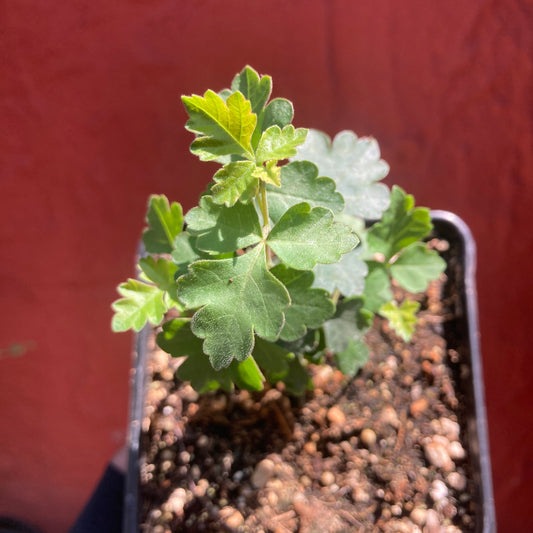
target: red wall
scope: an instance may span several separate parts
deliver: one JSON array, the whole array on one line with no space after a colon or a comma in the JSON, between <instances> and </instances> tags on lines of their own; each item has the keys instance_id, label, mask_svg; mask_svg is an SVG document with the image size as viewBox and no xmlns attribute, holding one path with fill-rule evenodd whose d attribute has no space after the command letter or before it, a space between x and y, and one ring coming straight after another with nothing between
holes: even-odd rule
<instances>
[{"instance_id":1,"label":"red wall","mask_svg":"<svg viewBox=\"0 0 533 533\"><path fill-rule=\"evenodd\" d=\"M275 78L275 92L296 102L296 125L321 128L332 134L345 128L377 138L392 169L388 184L397 183L413 193L421 204L454 211L470 224L479 246L478 282L483 353L499 532L523 532L533 526L529 508L532 495L531 352L529 341L533 285L525 273L533 258L530 216L533 205L533 7L530 0L494 0L430 2L426 0L381 1L287 0L76 1L66 2L21 0L0 3L1 197L2 203L0 285L2 304L0 351L0 510L35 521L48 533L65 531L89 493L107 459L123 440L126 422L131 336L110 333L110 302L116 298L114 286L133 273L133 257L149 192L165 193L190 208L211 172L187 152L190 136L183 128L185 117L178 95L223 87L247 63ZM14 356L21 344L25 353Z\"/></svg>"}]
</instances>

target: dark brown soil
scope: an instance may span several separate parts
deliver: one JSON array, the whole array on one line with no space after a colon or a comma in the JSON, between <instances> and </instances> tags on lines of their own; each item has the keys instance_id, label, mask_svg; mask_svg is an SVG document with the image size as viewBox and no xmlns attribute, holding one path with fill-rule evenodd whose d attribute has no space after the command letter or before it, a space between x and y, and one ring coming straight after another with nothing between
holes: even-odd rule
<instances>
[{"instance_id":1,"label":"dark brown soil","mask_svg":"<svg viewBox=\"0 0 533 533\"><path fill-rule=\"evenodd\" d=\"M238 531L257 533L395 532L446 533L474 531L474 503L462 400L454 372L461 357L443 338L444 323L452 318L453 298L441 299L445 276L420 297L423 311L412 342L402 343L379 317L366 337L371 349L370 360L354 379L348 380L332 366L311 367L315 389L304 399L288 397L279 386L259 394L237 391L233 394L215 393L199 397L188 385L174 381L174 371L179 362L153 348L148 370L152 378L147 394L141 449L142 532L165 533L179 531L204 532Z\"/></svg>"}]
</instances>

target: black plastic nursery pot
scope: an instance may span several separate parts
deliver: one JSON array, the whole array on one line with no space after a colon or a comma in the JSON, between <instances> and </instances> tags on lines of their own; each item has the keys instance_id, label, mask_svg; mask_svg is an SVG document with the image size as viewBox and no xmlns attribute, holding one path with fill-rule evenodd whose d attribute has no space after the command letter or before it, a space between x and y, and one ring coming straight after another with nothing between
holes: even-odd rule
<instances>
[{"instance_id":1,"label":"black plastic nursery pot","mask_svg":"<svg viewBox=\"0 0 533 533\"><path fill-rule=\"evenodd\" d=\"M469 458L469 474L472 479L470 485L474 512L473 529L476 533L492 533L496 531L495 513L492 488L490 459L484 398L483 378L478 326L477 299L475 280L476 252L474 240L466 224L454 214L443 211L431 211L434 228L434 236L447 241L450 245L449 251L442 253L448 264L446 273L454 295L454 318L444 323L444 336L451 347L462 355L453 370L466 413L462 429L466 436L464 444ZM131 386L130 419L128 440L129 448L129 463L126 482L123 533L138 533L140 526L140 444L147 380L146 365L149 354L148 341L151 333L149 328L145 328L136 336Z\"/></svg>"}]
</instances>

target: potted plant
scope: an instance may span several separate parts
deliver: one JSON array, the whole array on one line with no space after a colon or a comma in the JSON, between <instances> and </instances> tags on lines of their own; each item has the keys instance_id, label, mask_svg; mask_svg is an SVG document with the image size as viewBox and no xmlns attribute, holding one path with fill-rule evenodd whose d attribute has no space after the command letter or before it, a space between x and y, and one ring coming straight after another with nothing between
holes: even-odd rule
<instances>
[{"instance_id":1,"label":"potted plant","mask_svg":"<svg viewBox=\"0 0 533 533\"><path fill-rule=\"evenodd\" d=\"M292 126L293 106L286 98L270 99L272 79L246 66L234 79L229 90L182 97L189 119L185 127L196 136L189 149L202 160L220 164L198 205L184 215L180 204L156 195L150 197L138 277L118 286L121 299L114 303L113 330L139 330L139 353L146 352L153 331L152 384L147 392L152 418L145 418L142 477L144 499L160 500L156 508L143 510L144 530L237 531L430 531L477 531L484 511L483 528L492 527L492 515L481 495L490 497L490 484L478 491L474 471L487 478L486 465L473 466L475 453L460 439L473 418L455 412L462 398L453 386L462 361L460 351L447 346L441 334L452 304L441 302L446 289L446 262L440 255L451 243L434 235L429 209L414 206L414 198L395 185L391 191L379 181L389 173L375 140L342 131L332 142L322 133ZM132 468L137 464L143 379L137 379L136 417L132 429ZM129 480L126 530L132 531L130 508L136 509L136 479ZM167 361L160 349L174 357Z\"/></svg>"}]
</instances>

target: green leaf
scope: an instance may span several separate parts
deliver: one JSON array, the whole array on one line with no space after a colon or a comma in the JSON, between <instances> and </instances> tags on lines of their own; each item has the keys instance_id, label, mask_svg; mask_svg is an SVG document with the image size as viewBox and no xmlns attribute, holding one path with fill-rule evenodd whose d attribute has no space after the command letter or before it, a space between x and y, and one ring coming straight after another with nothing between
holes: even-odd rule
<instances>
[{"instance_id":1,"label":"green leaf","mask_svg":"<svg viewBox=\"0 0 533 533\"><path fill-rule=\"evenodd\" d=\"M231 88L233 92L240 91L251 103L252 112L258 115L261 113L270 96L272 88L272 79L268 75L260 77L258 73L250 66L246 66L240 73L235 76L232 83Z\"/></svg>"},{"instance_id":2,"label":"green leaf","mask_svg":"<svg viewBox=\"0 0 533 533\"><path fill-rule=\"evenodd\" d=\"M233 358L242 361L252 352L254 344L254 333L268 340L276 340L284 324L284 311L290 303L290 298L285 286L267 270L264 243L252 249L245 254L231 259L219 260L200 260L190 265L188 274L178 279L178 290L182 303L189 309L201 308L193 315L192 329L195 335L204 339L204 352L208 354L214 368L218 369L228 366Z\"/></svg>"},{"instance_id":3,"label":"green leaf","mask_svg":"<svg viewBox=\"0 0 533 533\"><path fill-rule=\"evenodd\" d=\"M382 263L374 261L368 261L368 274L365 281L364 293L365 301L365 308L373 312L378 312L379 309L383 304L392 300L393 296L391 289L391 284L389 274L385 265Z\"/></svg>"},{"instance_id":4,"label":"green leaf","mask_svg":"<svg viewBox=\"0 0 533 533\"><path fill-rule=\"evenodd\" d=\"M272 160L278 161L296 155L296 147L304 143L308 130L304 128L295 129L293 125L288 125L281 130L276 124L267 129L261 136L256 152L256 162L261 163Z\"/></svg>"},{"instance_id":5,"label":"green leaf","mask_svg":"<svg viewBox=\"0 0 533 533\"><path fill-rule=\"evenodd\" d=\"M269 103L265 109L262 124L262 131L264 131L272 126L276 125L282 129L293 121L294 111L292 103L288 100L283 98L276 98Z\"/></svg>"},{"instance_id":6,"label":"green leaf","mask_svg":"<svg viewBox=\"0 0 533 533\"><path fill-rule=\"evenodd\" d=\"M253 159L251 140L256 124L257 118L251 109L251 103L239 92L235 92L227 98L226 102L213 91L209 90L203 96L195 95L181 97L190 118L186 125L187 129L199 135L191 146L191 151L203 161L215 160L221 156L236 154L249 159Z\"/></svg>"},{"instance_id":7,"label":"green leaf","mask_svg":"<svg viewBox=\"0 0 533 533\"><path fill-rule=\"evenodd\" d=\"M352 377L356 375L360 368L362 368L368 360L369 350L366 344L362 341L355 341L350 338L347 348L341 352L335 353L335 360L340 371L344 374Z\"/></svg>"},{"instance_id":8,"label":"green leaf","mask_svg":"<svg viewBox=\"0 0 533 533\"><path fill-rule=\"evenodd\" d=\"M318 166L320 175L327 176L335 180L338 190L344 197L346 206L345 211L349 214L369 219L380 218L381 214L389 205L389 191L385 185L377 182L385 177L389 171L389 167L386 162L380 159L380 151L377 142L371 138L358 138L352 131L341 131L332 142L327 135L316 130L309 130L306 142L298 149L298 153L294 160L309 160Z\"/></svg>"},{"instance_id":9,"label":"green leaf","mask_svg":"<svg viewBox=\"0 0 533 533\"><path fill-rule=\"evenodd\" d=\"M252 356L250 356L241 362L234 360L229 368L231 372L233 380L239 388L252 391L259 391L263 389L264 377L259 368L256 362Z\"/></svg>"},{"instance_id":10,"label":"green leaf","mask_svg":"<svg viewBox=\"0 0 533 533\"><path fill-rule=\"evenodd\" d=\"M333 214L330 210L320 207L311 208L309 204L304 202L291 207L280 219L269 234L267 241L271 248L284 263L293 268L300 270L311 270L318 263L332 263L338 261L342 254L349 252L358 244L359 240L349 227L344 225L333 222Z\"/></svg>"},{"instance_id":11,"label":"green leaf","mask_svg":"<svg viewBox=\"0 0 533 533\"><path fill-rule=\"evenodd\" d=\"M265 374L269 382L273 384L284 379L289 371L289 359L293 354L277 344L272 343L256 337L256 340L253 352L253 357L262 370Z\"/></svg>"},{"instance_id":12,"label":"green leaf","mask_svg":"<svg viewBox=\"0 0 533 533\"><path fill-rule=\"evenodd\" d=\"M337 305L337 309L334 317L324 323L324 331L326 348L335 353L341 353L348 349L351 342L360 341L370 326L372 321L372 315L364 311L364 299L359 297L341 300Z\"/></svg>"},{"instance_id":13,"label":"green leaf","mask_svg":"<svg viewBox=\"0 0 533 533\"><path fill-rule=\"evenodd\" d=\"M175 248L171 255L172 258L177 268L175 275L176 278L187 272L188 266L191 263L201 258L205 259L210 258L209 254L198 250L195 244L196 240L196 237L189 234L188 232L184 231L175 239Z\"/></svg>"},{"instance_id":14,"label":"green leaf","mask_svg":"<svg viewBox=\"0 0 533 533\"><path fill-rule=\"evenodd\" d=\"M262 238L262 231L258 216L253 203L247 204L237 203L231 207L227 207L215 204L211 196L204 196L200 199L199 206L190 210L185 217L188 231L197 237L196 246L200 250L211 253L221 253L232 252L259 242Z\"/></svg>"},{"instance_id":15,"label":"green leaf","mask_svg":"<svg viewBox=\"0 0 533 533\"><path fill-rule=\"evenodd\" d=\"M276 223L290 207L305 201L312 207L325 207L336 213L340 212L344 207L344 201L342 195L335 190L335 182L329 178L318 177L318 168L312 163L305 161L300 161L287 164L281 168L281 188L267 186L269 213L271 219Z\"/></svg>"},{"instance_id":16,"label":"green leaf","mask_svg":"<svg viewBox=\"0 0 533 533\"><path fill-rule=\"evenodd\" d=\"M409 246L400 254L398 258L390 267L390 271L393 278L405 289L410 292L415 293L425 291L430 281L438 278L441 273L445 270L446 264L436 251L430 250L422 243L414 243Z\"/></svg>"},{"instance_id":17,"label":"green leaf","mask_svg":"<svg viewBox=\"0 0 533 533\"><path fill-rule=\"evenodd\" d=\"M112 321L112 329L116 332L132 329L136 331L140 331L147 321L155 325L160 323L167 309L164 300L164 292L157 287L143 283L137 280L130 279L126 282L119 285L118 290L119 294L124 297L112 303L112 308L115 312Z\"/></svg>"},{"instance_id":18,"label":"green leaf","mask_svg":"<svg viewBox=\"0 0 533 533\"><path fill-rule=\"evenodd\" d=\"M254 174L256 167L255 163L248 161L240 161L227 164L214 175L215 185L212 186L211 191L214 203L221 204L231 207L239 200L245 204L256 195L258 189L259 183L258 177Z\"/></svg>"},{"instance_id":19,"label":"green leaf","mask_svg":"<svg viewBox=\"0 0 533 533\"><path fill-rule=\"evenodd\" d=\"M152 195L149 200L148 209L146 220L149 226L144 232L142 238L146 251L150 253L172 253L175 238L181 233L183 226L183 216L181 204L175 202L170 205L168 199L163 195Z\"/></svg>"},{"instance_id":20,"label":"green leaf","mask_svg":"<svg viewBox=\"0 0 533 533\"><path fill-rule=\"evenodd\" d=\"M368 232L368 246L371 251L384 254L387 261L404 248L413 243L422 239L428 235L433 227L431 222L429 210L421 207L415 208L413 196L406 194L399 186L394 186L391 193L391 205L383 214L382 220L372 226Z\"/></svg>"},{"instance_id":21,"label":"green leaf","mask_svg":"<svg viewBox=\"0 0 533 533\"><path fill-rule=\"evenodd\" d=\"M361 258L362 248L360 247L342 256L339 262L327 265L317 264L314 270L315 276L314 286L323 288L332 293L337 288L343 296L347 297L358 296L362 294L365 286L365 278L368 272L367 264Z\"/></svg>"},{"instance_id":22,"label":"green leaf","mask_svg":"<svg viewBox=\"0 0 533 533\"><path fill-rule=\"evenodd\" d=\"M379 314L388 319L391 327L404 341L409 342L414 332L417 319L416 314L419 310L420 304L417 302L409 300L405 300L399 307L395 301L383 304L379 310Z\"/></svg>"},{"instance_id":23,"label":"green leaf","mask_svg":"<svg viewBox=\"0 0 533 533\"><path fill-rule=\"evenodd\" d=\"M280 263L271 269L271 273L284 284L288 291L291 299L291 304L285 311L285 323L280 335L281 340L294 341L304 336L309 328L319 328L325 320L331 317L335 311L335 306L324 289L311 288L314 277L312 272L292 269Z\"/></svg>"},{"instance_id":24,"label":"green leaf","mask_svg":"<svg viewBox=\"0 0 533 533\"><path fill-rule=\"evenodd\" d=\"M150 256L139 259L139 266L148 279L157 285L159 289L167 292L174 301L178 301L177 292L177 286L175 280L175 276L178 269L177 265L163 258L156 259Z\"/></svg>"}]
</instances>

